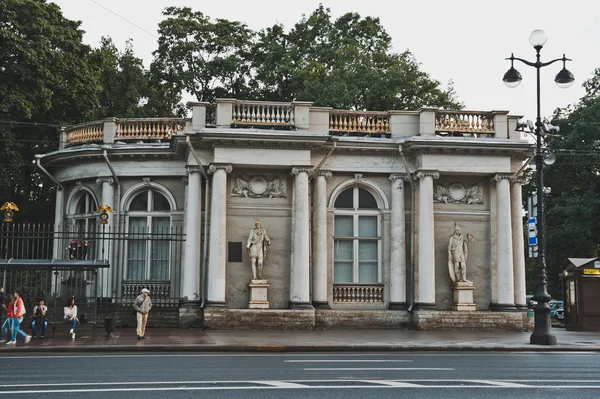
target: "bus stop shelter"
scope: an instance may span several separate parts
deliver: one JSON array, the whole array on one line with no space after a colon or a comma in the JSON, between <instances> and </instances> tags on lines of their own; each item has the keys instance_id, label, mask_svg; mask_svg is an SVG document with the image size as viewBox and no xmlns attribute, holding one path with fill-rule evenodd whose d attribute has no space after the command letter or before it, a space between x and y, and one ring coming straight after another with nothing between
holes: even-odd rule
<instances>
[{"instance_id":1,"label":"bus stop shelter","mask_svg":"<svg viewBox=\"0 0 600 399\"><path fill-rule=\"evenodd\" d=\"M568 258L566 262L563 271L560 275L563 282L564 314L564 322L566 330L587 331L600 331L600 263L599 258Z\"/></svg>"}]
</instances>

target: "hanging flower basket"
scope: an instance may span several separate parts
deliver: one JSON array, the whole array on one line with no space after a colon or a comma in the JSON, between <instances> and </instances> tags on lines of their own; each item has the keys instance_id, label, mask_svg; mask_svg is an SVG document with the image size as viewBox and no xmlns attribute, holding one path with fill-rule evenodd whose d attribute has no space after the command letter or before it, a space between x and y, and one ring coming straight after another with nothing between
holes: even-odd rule
<instances>
[{"instance_id":1,"label":"hanging flower basket","mask_svg":"<svg viewBox=\"0 0 600 399\"><path fill-rule=\"evenodd\" d=\"M84 260L87 255L88 247L91 246L91 242L87 240L80 240L74 239L69 242L67 248L70 260Z\"/></svg>"}]
</instances>

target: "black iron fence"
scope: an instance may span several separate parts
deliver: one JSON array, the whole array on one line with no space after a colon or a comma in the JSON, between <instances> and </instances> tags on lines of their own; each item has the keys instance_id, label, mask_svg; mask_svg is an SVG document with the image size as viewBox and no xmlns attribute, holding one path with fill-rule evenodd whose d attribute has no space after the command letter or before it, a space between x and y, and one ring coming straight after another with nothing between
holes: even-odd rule
<instances>
[{"instance_id":1,"label":"black iron fence","mask_svg":"<svg viewBox=\"0 0 600 399\"><path fill-rule=\"evenodd\" d=\"M154 306L163 307L178 307L180 303L181 268L185 238L182 229L163 225L152 228L144 224L129 227L126 232L118 232L105 225L95 225L87 229L61 229L49 224L24 224L2 223L0 227L0 259L70 260L75 264L79 261L109 261L109 269L98 269L97 274L89 270L79 270L75 266L72 270L11 266L4 266L0 269L3 286L6 292L21 291L26 303L32 306L42 297L46 300L60 298L61 309L64 298L74 297L82 305L96 304L101 307L130 307L143 288L149 288Z\"/></svg>"}]
</instances>

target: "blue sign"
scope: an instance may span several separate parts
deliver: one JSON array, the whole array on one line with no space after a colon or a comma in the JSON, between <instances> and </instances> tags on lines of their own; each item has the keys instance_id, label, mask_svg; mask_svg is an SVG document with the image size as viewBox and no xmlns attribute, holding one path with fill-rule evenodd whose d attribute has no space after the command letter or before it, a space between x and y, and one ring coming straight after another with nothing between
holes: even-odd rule
<instances>
[{"instance_id":1,"label":"blue sign","mask_svg":"<svg viewBox=\"0 0 600 399\"><path fill-rule=\"evenodd\" d=\"M536 225L537 221L536 218L529 218L528 221L528 244L531 246L535 246L538 244L537 239L537 229Z\"/></svg>"}]
</instances>

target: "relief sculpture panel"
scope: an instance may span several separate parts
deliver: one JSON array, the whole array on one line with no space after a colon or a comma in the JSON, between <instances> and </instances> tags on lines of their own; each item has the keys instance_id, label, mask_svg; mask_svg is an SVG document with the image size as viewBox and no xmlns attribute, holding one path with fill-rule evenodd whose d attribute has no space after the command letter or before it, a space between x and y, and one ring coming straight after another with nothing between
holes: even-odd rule
<instances>
[{"instance_id":1,"label":"relief sculpture panel","mask_svg":"<svg viewBox=\"0 0 600 399\"><path fill-rule=\"evenodd\" d=\"M483 186L479 183L444 182L439 183L441 184L435 184L434 197L434 202L439 203L455 204L478 205L483 204Z\"/></svg>"},{"instance_id":2,"label":"relief sculpture panel","mask_svg":"<svg viewBox=\"0 0 600 399\"><path fill-rule=\"evenodd\" d=\"M256 175L242 174L233 176L233 185L231 193L231 197L260 198L286 198L286 182L285 178L277 175Z\"/></svg>"}]
</instances>

